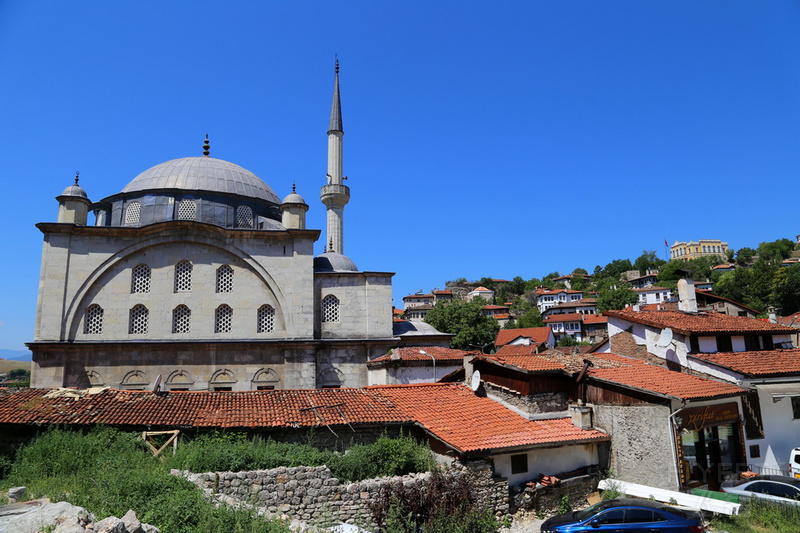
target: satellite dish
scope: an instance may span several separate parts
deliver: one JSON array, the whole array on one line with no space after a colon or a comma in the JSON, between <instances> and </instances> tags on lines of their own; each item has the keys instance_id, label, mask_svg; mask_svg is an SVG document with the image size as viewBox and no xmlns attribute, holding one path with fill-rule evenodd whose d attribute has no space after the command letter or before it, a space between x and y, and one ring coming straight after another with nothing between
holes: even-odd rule
<instances>
[{"instance_id":1,"label":"satellite dish","mask_svg":"<svg viewBox=\"0 0 800 533\"><path fill-rule=\"evenodd\" d=\"M160 374L156 377L152 390L153 393L159 392L162 380L162 375Z\"/></svg>"},{"instance_id":2,"label":"satellite dish","mask_svg":"<svg viewBox=\"0 0 800 533\"><path fill-rule=\"evenodd\" d=\"M669 328L665 328L662 332L656 344L658 346L664 348L669 346L673 339L673 331Z\"/></svg>"},{"instance_id":3,"label":"satellite dish","mask_svg":"<svg viewBox=\"0 0 800 533\"><path fill-rule=\"evenodd\" d=\"M473 373L471 381L471 388L473 391L477 391L480 386L481 378L480 372L476 369Z\"/></svg>"}]
</instances>

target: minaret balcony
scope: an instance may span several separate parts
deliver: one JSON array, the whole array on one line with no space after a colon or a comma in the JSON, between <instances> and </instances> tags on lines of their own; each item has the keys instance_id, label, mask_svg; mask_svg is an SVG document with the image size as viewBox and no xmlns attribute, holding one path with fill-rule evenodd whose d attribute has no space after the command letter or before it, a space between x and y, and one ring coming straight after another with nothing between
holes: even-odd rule
<instances>
[{"instance_id":1,"label":"minaret balcony","mask_svg":"<svg viewBox=\"0 0 800 533\"><path fill-rule=\"evenodd\" d=\"M348 186L337 184L328 184L321 188L320 196L321 200L324 205L343 206L349 201L350 195L350 190Z\"/></svg>"}]
</instances>

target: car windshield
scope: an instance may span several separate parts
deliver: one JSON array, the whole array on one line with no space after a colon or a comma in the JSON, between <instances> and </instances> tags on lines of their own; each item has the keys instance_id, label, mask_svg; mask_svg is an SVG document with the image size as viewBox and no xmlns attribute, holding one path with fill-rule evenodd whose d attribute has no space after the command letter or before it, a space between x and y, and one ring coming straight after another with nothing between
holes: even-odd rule
<instances>
[{"instance_id":1,"label":"car windshield","mask_svg":"<svg viewBox=\"0 0 800 533\"><path fill-rule=\"evenodd\" d=\"M601 501L583 510L575 512L574 518L580 521L586 520L587 519L601 511L611 506L611 503L608 501Z\"/></svg>"}]
</instances>

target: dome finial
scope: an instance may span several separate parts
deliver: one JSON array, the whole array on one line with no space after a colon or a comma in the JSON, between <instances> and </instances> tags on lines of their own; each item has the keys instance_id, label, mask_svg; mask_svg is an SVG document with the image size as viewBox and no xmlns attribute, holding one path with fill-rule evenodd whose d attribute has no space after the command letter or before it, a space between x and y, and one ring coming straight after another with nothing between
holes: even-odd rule
<instances>
[{"instance_id":1,"label":"dome finial","mask_svg":"<svg viewBox=\"0 0 800 533\"><path fill-rule=\"evenodd\" d=\"M292 193L296 193L296 182L293 181L292 189Z\"/></svg>"},{"instance_id":2,"label":"dome finial","mask_svg":"<svg viewBox=\"0 0 800 533\"><path fill-rule=\"evenodd\" d=\"M76 171L75 181L75 185L77 186L79 181L79 171Z\"/></svg>"},{"instance_id":3,"label":"dome finial","mask_svg":"<svg viewBox=\"0 0 800 533\"><path fill-rule=\"evenodd\" d=\"M208 134L206 134L204 143L203 148L203 155L205 156L209 156L210 151L209 138Z\"/></svg>"}]
</instances>

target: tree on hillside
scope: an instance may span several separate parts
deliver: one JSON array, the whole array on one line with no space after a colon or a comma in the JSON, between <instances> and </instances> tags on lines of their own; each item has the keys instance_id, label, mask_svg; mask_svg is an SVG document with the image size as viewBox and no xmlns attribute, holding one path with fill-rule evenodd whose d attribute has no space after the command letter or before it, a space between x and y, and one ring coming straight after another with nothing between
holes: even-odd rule
<instances>
[{"instance_id":1,"label":"tree on hillside","mask_svg":"<svg viewBox=\"0 0 800 533\"><path fill-rule=\"evenodd\" d=\"M746 266L750 264L753 258L756 254L756 250L752 248L748 247L743 247L736 252L736 263L741 266Z\"/></svg>"},{"instance_id":2,"label":"tree on hillside","mask_svg":"<svg viewBox=\"0 0 800 533\"><path fill-rule=\"evenodd\" d=\"M439 302L426 314L425 321L439 331L455 335L450 344L451 348L469 350L491 346L495 339L499 326L497 321L484 315L483 310L484 300L478 298L472 301L462 300L456 300L446 304Z\"/></svg>"},{"instance_id":3,"label":"tree on hillside","mask_svg":"<svg viewBox=\"0 0 800 533\"><path fill-rule=\"evenodd\" d=\"M577 274L588 275L588 271L582 268L578 267L579 268L575 268L572 273L575 274Z\"/></svg>"},{"instance_id":4,"label":"tree on hillside","mask_svg":"<svg viewBox=\"0 0 800 533\"><path fill-rule=\"evenodd\" d=\"M655 250L644 250L640 256L633 262L633 269L638 270L641 275L645 275L648 269L658 269L662 265L666 263L663 259L659 258Z\"/></svg>"},{"instance_id":5,"label":"tree on hillside","mask_svg":"<svg viewBox=\"0 0 800 533\"><path fill-rule=\"evenodd\" d=\"M774 305L780 308L780 314L785 316L800 311L800 265L795 264L791 266L781 268L775 273L772 283L772 301Z\"/></svg>"},{"instance_id":6,"label":"tree on hillside","mask_svg":"<svg viewBox=\"0 0 800 533\"><path fill-rule=\"evenodd\" d=\"M514 323L513 327L509 325L511 321L505 325L505 329L524 328L539 327L543 326L541 315L537 307L524 297L516 299L512 305L509 312L513 318Z\"/></svg>"},{"instance_id":7,"label":"tree on hillside","mask_svg":"<svg viewBox=\"0 0 800 533\"><path fill-rule=\"evenodd\" d=\"M600 281L596 286L598 292L597 303L597 310L601 312L609 310L619 310L636 303L638 299L637 294L631 290L628 284L611 278L607 278Z\"/></svg>"},{"instance_id":8,"label":"tree on hillside","mask_svg":"<svg viewBox=\"0 0 800 533\"><path fill-rule=\"evenodd\" d=\"M771 259L785 259L789 257L794 249L795 243L789 239L784 238L773 241L760 243L757 252L760 258Z\"/></svg>"},{"instance_id":9,"label":"tree on hillside","mask_svg":"<svg viewBox=\"0 0 800 533\"><path fill-rule=\"evenodd\" d=\"M738 268L721 276L714 286L714 293L756 309L760 312L764 312L774 296L775 287L773 281L780 268L780 260L760 257L750 268Z\"/></svg>"},{"instance_id":10,"label":"tree on hillside","mask_svg":"<svg viewBox=\"0 0 800 533\"><path fill-rule=\"evenodd\" d=\"M633 270L633 265L629 259L615 259L602 268L599 274L596 270L596 274L603 278L612 278L615 280L619 280L623 273L630 270Z\"/></svg>"}]
</instances>

